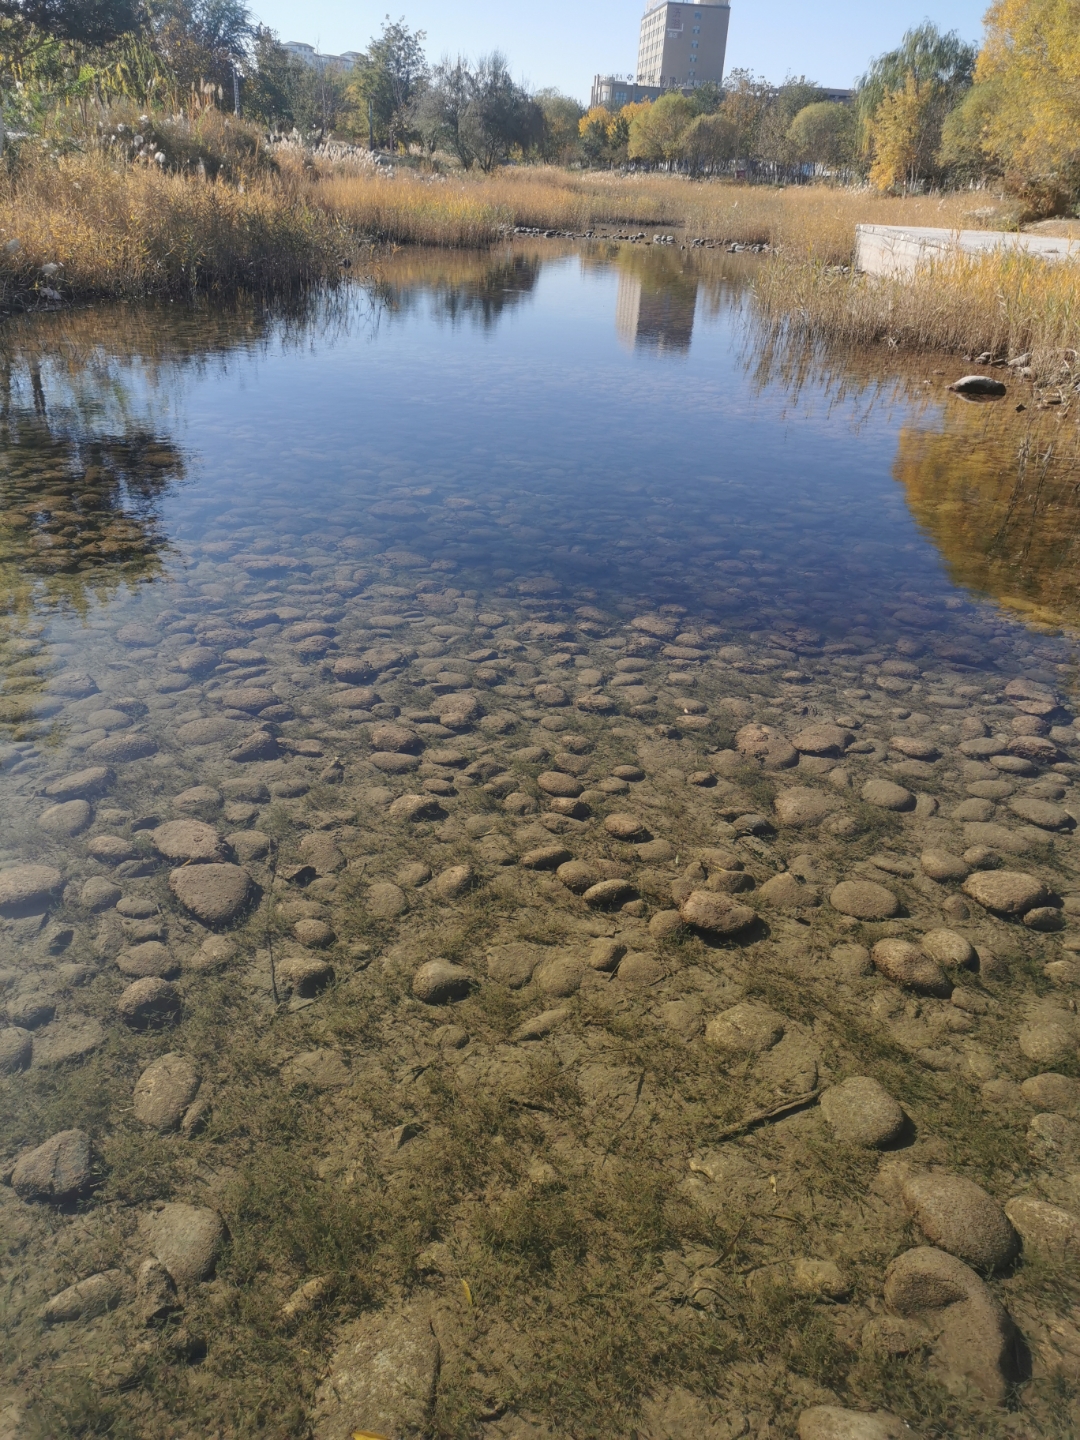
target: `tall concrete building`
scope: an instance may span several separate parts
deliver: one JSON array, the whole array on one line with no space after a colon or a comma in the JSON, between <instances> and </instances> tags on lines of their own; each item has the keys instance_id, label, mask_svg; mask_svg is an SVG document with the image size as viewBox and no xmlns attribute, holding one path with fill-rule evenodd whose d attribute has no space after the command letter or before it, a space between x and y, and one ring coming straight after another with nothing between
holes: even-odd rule
<instances>
[{"instance_id":1,"label":"tall concrete building","mask_svg":"<svg viewBox=\"0 0 1080 1440\"><path fill-rule=\"evenodd\" d=\"M729 0L698 0L694 3L684 3L680 0L649 0L641 24L636 78L640 85L671 89L692 89L708 82L720 85L723 79L730 10Z\"/></svg>"}]
</instances>

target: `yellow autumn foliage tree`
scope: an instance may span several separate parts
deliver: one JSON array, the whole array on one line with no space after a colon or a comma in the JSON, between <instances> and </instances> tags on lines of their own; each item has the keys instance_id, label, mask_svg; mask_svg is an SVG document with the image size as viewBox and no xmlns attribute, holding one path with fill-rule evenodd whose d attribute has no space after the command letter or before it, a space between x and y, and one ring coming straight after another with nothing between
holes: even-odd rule
<instances>
[{"instance_id":1,"label":"yellow autumn foliage tree","mask_svg":"<svg viewBox=\"0 0 1080 1440\"><path fill-rule=\"evenodd\" d=\"M993 99L983 123L982 143L986 151L1000 160L1012 189L1042 196L1042 209L1055 209L1080 192L1080 0L995 0L986 16L987 36L976 67L976 88L988 87Z\"/></svg>"},{"instance_id":2,"label":"yellow autumn foliage tree","mask_svg":"<svg viewBox=\"0 0 1080 1440\"><path fill-rule=\"evenodd\" d=\"M870 171L870 182L878 189L884 191L897 189L915 179L924 113L930 99L930 87L921 83L909 71L902 89L887 92L873 119L873 159Z\"/></svg>"}]
</instances>

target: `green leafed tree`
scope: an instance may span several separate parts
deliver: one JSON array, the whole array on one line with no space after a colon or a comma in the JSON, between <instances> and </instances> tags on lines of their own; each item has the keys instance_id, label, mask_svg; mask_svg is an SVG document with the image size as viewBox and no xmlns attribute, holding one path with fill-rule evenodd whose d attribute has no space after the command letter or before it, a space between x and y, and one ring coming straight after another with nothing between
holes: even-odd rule
<instances>
[{"instance_id":1,"label":"green leafed tree","mask_svg":"<svg viewBox=\"0 0 1080 1440\"><path fill-rule=\"evenodd\" d=\"M850 106L833 102L816 102L803 107L792 120L787 137L791 152L797 162L823 165L832 168L850 165L854 159L856 124L854 112Z\"/></svg>"},{"instance_id":2,"label":"green leafed tree","mask_svg":"<svg viewBox=\"0 0 1080 1440\"><path fill-rule=\"evenodd\" d=\"M678 92L671 91L663 95L652 104L639 111L631 122L629 140L629 157L652 163L671 163L680 159L680 139L694 117L691 101Z\"/></svg>"},{"instance_id":3,"label":"green leafed tree","mask_svg":"<svg viewBox=\"0 0 1080 1440\"><path fill-rule=\"evenodd\" d=\"M89 46L101 46L142 28L146 18L141 0L0 0L0 18L20 26L31 27L45 36Z\"/></svg>"},{"instance_id":4,"label":"green leafed tree","mask_svg":"<svg viewBox=\"0 0 1080 1440\"><path fill-rule=\"evenodd\" d=\"M578 154L579 142L578 126L584 111L579 102L551 88L538 91L533 98L540 109L543 119L543 130L539 148L540 157L549 163L566 165Z\"/></svg>"},{"instance_id":5,"label":"green leafed tree","mask_svg":"<svg viewBox=\"0 0 1080 1440\"><path fill-rule=\"evenodd\" d=\"M387 15L381 34L371 42L365 55L357 64L349 84L349 94L359 113L360 128L364 130L370 113L376 140L394 149L399 141L407 140L415 131L413 122L420 95L428 80L429 72L423 48L426 32L409 30L403 18L393 23Z\"/></svg>"}]
</instances>

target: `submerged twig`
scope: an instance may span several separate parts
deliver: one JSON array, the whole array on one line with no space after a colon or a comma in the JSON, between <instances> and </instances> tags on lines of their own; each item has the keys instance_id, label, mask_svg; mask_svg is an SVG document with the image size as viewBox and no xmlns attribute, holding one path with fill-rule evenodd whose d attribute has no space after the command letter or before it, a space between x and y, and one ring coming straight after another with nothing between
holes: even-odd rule
<instances>
[{"instance_id":1,"label":"submerged twig","mask_svg":"<svg viewBox=\"0 0 1080 1440\"><path fill-rule=\"evenodd\" d=\"M813 1090L787 1100L769 1109L757 1112L745 1118L740 1122L724 1128L716 1137L720 1141L732 1138L748 1131L757 1125L778 1118L814 1103L822 1093L822 1087Z\"/></svg>"}]
</instances>

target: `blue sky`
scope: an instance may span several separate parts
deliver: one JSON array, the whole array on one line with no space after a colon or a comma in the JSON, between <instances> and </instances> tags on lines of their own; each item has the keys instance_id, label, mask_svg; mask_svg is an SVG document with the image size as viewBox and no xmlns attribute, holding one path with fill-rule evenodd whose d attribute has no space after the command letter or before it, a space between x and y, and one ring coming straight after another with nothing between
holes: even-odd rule
<instances>
[{"instance_id":1,"label":"blue sky","mask_svg":"<svg viewBox=\"0 0 1080 1440\"><path fill-rule=\"evenodd\" d=\"M515 73L535 88L552 85L587 102L592 75L598 71L629 72L636 64L637 36L644 0L594 0L588 7L572 0L536 0L530 4L475 0L449 6L436 0L393 0L389 7L395 19L403 12L410 26L426 30L428 55L436 60L445 52L477 53L499 47L508 57ZM905 29L931 18L942 30L957 29L965 39L978 40L987 0L937 0L929 17L923 0L896 0L890 5L867 4L865 0L834 0L810 5L806 0L733 0L727 67L743 66L778 82L788 73L801 74L829 86L849 86L873 55L894 47ZM307 41L330 53L362 48L380 28L389 0L305 0L248 0L256 16L287 40Z\"/></svg>"}]
</instances>

